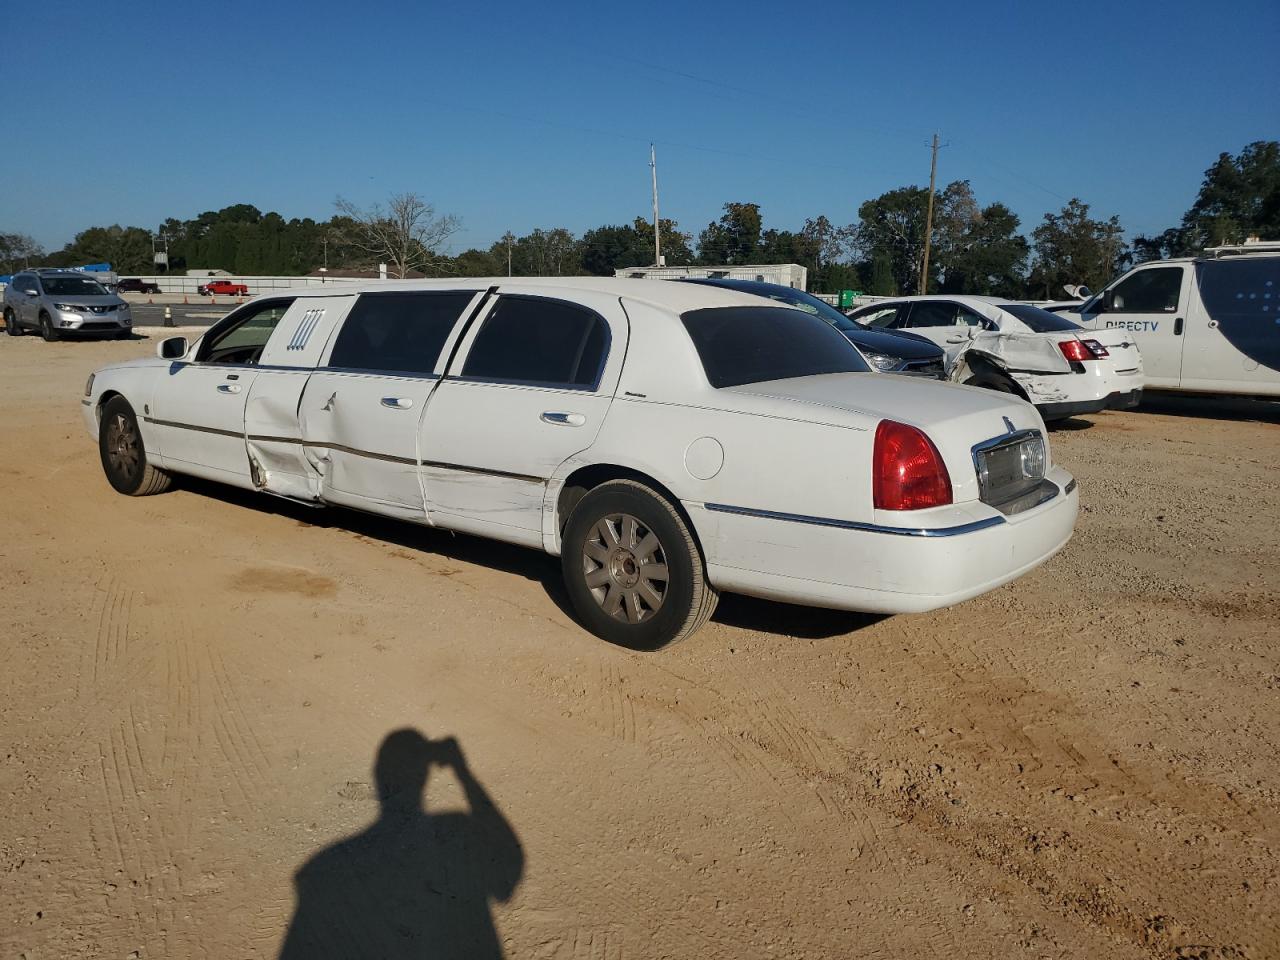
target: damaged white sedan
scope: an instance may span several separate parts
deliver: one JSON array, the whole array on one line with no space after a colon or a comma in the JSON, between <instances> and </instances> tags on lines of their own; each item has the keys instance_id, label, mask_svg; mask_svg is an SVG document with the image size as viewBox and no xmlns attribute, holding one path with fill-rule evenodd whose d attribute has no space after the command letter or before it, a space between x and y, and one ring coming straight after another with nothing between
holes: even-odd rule
<instances>
[{"instance_id":1,"label":"damaged white sedan","mask_svg":"<svg viewBox=\"0 0 1280 960\"><path fill-rule=\"evenodd\" d=\"M333 504L528 546L559 557L567 593L582 623L608 641L650 649L690 634L709 619L721 590L800 603L889 614L931 610L981 594L1041 564L1069 540L1079 507L1076 482L1050 458L1042 421L1033 407L1015 397L930 381L878 375L844 336L819 318L733 290L644 279L502 279L338 285L262 297L235 310L192 343L177 336L160 342L157 357L109 366L91 376L82 399L85 426L96 439L107 480L122 495L159 493L176 473L200 476L312 505Z\"/></svg>"},{"instance_id":2,"label":"damaged white sedan","mask_svg":"<svg viewBox=\"0 0 1280 960\"><path fill-rule=\"evenodd\" d=\"M1069 319L1031 305L991 297L940 295L898 298L879 302L851 314L851 319L872 327L906 330L929 339L945 350L948 380L1014 394L1034 404L1045 421L1135 406L1140 402L1144 379L1140 352L1132 336L1123 330L1097 330L1084 328Z\"/></svg>"}]
</instances>

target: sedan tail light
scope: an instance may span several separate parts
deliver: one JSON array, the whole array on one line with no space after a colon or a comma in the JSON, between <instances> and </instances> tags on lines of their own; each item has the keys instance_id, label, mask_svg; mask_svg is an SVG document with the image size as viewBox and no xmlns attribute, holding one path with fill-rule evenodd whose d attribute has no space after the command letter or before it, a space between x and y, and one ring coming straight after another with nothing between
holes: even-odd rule
<instances>
[{"instance_id":1,"label":"sedan tail light","mask_svg":"<svg viewBox=\"0 0 1280 960\"><path fill-rule=\"evenodd\" d=\"M873 500L875 508L886 510L911 510L952 504L952 489L948 472L936 447L924 433L915 427L885 419L877 426L873 455Z\"/></svg>"},{"instance_id":2,"label":"sedan tail light","mask_svg":"<svg viewBox=\"0 0 1280 960\"><path fill-rule=\"evenodd\" d=\"M1098 341L1094 339L1088 339L1083 341L1087 347L1091 350L1095 357L1099 359L1109 357L1109 350Z\"/></svg>"},{"instance_id":3,"label":"sedan tail light","mask_svg":"<svg viewBox=\"0 0 1280 960\"><path fill-rule=\"evenodd\" d=\"M1109 356L1108 351L1096 340L1083 341L1078 339L1070 339L1059 342L1060 350L1068 361L1077 362L1089 361Z\"/></svg>"}]
</instances>

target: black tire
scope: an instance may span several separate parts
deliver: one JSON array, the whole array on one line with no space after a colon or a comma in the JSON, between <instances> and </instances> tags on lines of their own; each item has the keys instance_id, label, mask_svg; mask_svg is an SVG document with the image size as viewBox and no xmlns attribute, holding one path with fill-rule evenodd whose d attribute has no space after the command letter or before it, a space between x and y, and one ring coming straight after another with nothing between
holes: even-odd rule
<instances>
[{"instance_id":1,"label":"black tire","mask_svg":"<svg viewBox=\"0 0 1280 960\"><path fill-rule=\"evenodd\" d=\"M132 496L145 496L159 493L168 489L172 482L170 475L152 466L147 460L144 442L133 409L123 397L112 397L104 407L100 421L99 440L101 462L108 481L117 492Z\"/></svg>"},{"instance_id":2,"label":"black tire","mask_svg":"<svg viewBox=\"0 0 1280 960\"><path fill-rule=\"evenodd\" d=\"M119 331L114 335L114 339L119 340L127 340L132 339L132 331L128 329L124 329Z\"/></svg>"},{"instance_id":3,"label":"black tire","mask_svg":"<svg viewBox=\"0 0 1280 960\"><path fill-rule=\"evenodd\" d=\"M48 314L42 312L39 317L39 326L41 337L47 342L52 342L59 339L58 333L52 326L51 319Z\"/></svg>"},{"instance_id":4,"label":"black tire","mask_svg":"<svg viewBox=\"0 0 1280 960\"><path fill-rule=\"evenodd\" d=\"M655 650L688 637L706 623L715 608L719 595L706 579L703 559L697 543L680 513L664 498L642 483L626 480L607 482L589 491L575 507L566 524L562 540L562 570L568 595L581 622L594 634L611 643L634 649ZM661 576L643 574L646 567L657 573L661 568L667 577L665 588L660 590Z\"/></svg>"},{"instance_id":5,"label":"black tire","mask_svg":"<svg viewBox=\"0 0 1280 960\"><path fill-rule=\"evenodd\" d=\"M4 312L4 316L6 332L9 336L22 336L23 332L20 327L15 312L10 308L6 308Z\"/></svg>"},{"instance_id":6,"label":"black tire","mask_svg":"<svg viewBox=\"0 0 1280 960\"><path fill-rule=\"evenodd\" d=\"M965 385L975 386L996 391L1015 395L1025 399L1021 391L1013 381L1006 377L989 373L982 373L964 381Z\"/></svg>"}]
</instances>

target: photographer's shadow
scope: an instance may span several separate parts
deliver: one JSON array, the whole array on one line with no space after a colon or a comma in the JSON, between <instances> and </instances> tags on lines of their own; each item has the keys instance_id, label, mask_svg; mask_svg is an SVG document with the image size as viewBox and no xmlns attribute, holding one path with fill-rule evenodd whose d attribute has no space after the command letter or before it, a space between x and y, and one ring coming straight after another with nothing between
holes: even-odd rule
<instances>
[{"instance_id":1,"label":"photographer's shadow","mask_svg":"<svg viewBox=\"0 0 1280 960\"><path fill-rule=\"evenodd\" d=\"M335 960L339 958L470 958L486 960L503 956L490 908L490 900L507 901L523 875L523 853L517 835L471 772L455 739L428 740L415 730L405 729L388 734L379 749L374 771L381 810L378 820L363 832L331 846L308 861L295 875L297 906L280 954L281 960ZM431 765L450 769L464 790L469 811L435 814L424 810L424 794Z\"/></svg>"}]
</instances>

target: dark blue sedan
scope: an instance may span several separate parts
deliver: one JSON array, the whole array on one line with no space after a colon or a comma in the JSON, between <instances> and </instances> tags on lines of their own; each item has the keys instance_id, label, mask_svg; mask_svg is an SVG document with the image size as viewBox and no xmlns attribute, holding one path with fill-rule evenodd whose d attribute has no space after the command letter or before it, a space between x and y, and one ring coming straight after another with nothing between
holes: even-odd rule
<instances>
[{"instance_id":1,"label":"dark blue sedan","mask_svg":"<svg viewBox=\"0 0 1280 960\"><path fill-rule=\"evenodd\" d=\"M903 331L875 330L857 323L823 300L804 291L769 282L727 278L681 278L681 282L723 287L775 300L817 316L832 325L857 346L869 362L882 372L945 378L944 354L941 348L925 338Z\"/></svg>"}]
</instances>

